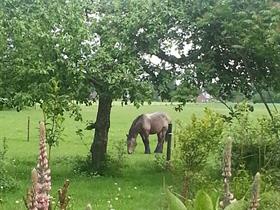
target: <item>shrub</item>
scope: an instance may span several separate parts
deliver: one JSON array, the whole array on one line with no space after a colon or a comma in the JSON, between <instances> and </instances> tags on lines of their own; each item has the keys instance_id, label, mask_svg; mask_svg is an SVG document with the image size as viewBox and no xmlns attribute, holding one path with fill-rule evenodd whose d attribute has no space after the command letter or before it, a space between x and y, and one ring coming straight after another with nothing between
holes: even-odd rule
<instances>
[{"instance_id":1,"label":"shrub","mask_svg":"<svg viewBox=\"0 0 280 210\"><path fill-rule=\"evenodd\" d=\"M6 154L8 150L8 147L6 143L6 138L4 138L2 144L2 148L0 148L0 194L1 196L1 192L8 191L16 188L17 184L15 180L9 175L7 170L8 162L6 159Z\"/></svg>"},{"instance_id":2,"label":"shrub","mask_svg":"<svg viewBox=\"0 0 280 210\"><path fill-rule=\"evenodd\" d=\"M210 154L212 154L218 150L220 146L222 134L224 126L224 119L221 115L210 110L206 108L205 111L205 115L202 119L198 119L195 115L192 116L191 125L184 125L179 122L177 127L179 128L175 132L176 140L179 146L179 157L182 163L184 168L188 171L194 172L199 171L204 167L208 159Z\"/></svg>"},{"instance_id":3,"label":"shrub","mask_svg":"<svg viewBox=\"0 0 280 210\"><path fill-rule=\"evenodd\" d=\"M184 172L184 182L182 192L182 196L187 199L192 190L191 184L195 177L206 177L204 176L199 176L199 172L205 169L206 164L209 159L210 155L214 155L219 149L225 121L223 117L219 114L212 111L207 108L204 110L205 114L203 118L199 119L194 115L192 117L191 124L185 125L179 122L177 128L175 132L176 142L178 142L178 148L179 168L183 168Z\"/></svg>"},{"instance_id":4,"label":"shrub","mask_svg":"<svg viewBox=\"0 0 280 210\"><path fill-rule=\"evenodd\" d=\"M264 117L257 119L257 124L249 120L250 119L249 112L243 110L243 113L239 115L234 119L232 121L229 130L234 140L233 145L233 156L234 168L238 170L242 166L243 166L253 174L262 169L279 168L280 164L280 156L279 152L280 146L278 130L280 129L280 116L275 115L273 120L269 118Z\"/></svg>"}]
</instances>

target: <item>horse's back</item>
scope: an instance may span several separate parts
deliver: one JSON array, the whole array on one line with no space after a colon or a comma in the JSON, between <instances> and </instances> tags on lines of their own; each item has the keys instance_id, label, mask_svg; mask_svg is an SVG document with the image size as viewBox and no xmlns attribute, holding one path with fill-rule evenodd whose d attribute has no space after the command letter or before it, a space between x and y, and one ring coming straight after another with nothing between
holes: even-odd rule
<instances>
[{"instance_id":1,"label":"horse's back","mask_svg":"<svg viewBox=\"0 0 280 210\"><path fill-rule=\"evenodd\" d=\"M150 129L151 134L156 133L157 133L163 130L167 130L169 122L170 123L171 123L171 119L170 118L166 113L162 112L153 112L155 113L150 113L143 115L144 119L145 117L144 122L147 124L142 126L144 126L144 129Z\"/></svg>"},{"instance_id":2,"label":"horse's back","mask_svg":"<svg viewBox=\"0 0 280 210\"><path fill-rule=\"evenodd\" d=\"M148 113L143 116L145 116L154 121L166 121L167 123L171 123L171 119L166 113L162 112L155 112L153 113Z\"/></svg>"}]
</instances>

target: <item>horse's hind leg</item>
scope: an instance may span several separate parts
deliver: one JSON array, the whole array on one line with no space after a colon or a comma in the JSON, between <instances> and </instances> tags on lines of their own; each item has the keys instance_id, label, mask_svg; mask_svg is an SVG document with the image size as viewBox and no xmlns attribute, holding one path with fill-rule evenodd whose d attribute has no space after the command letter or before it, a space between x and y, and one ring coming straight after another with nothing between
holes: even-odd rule
<instances>
[{"instance_id":1,"label":"horse's hind leg","mask_svg":"<svg viewBox=\"0 0 280 210\"><path fill-rule=\"evenodd\" d=\"M151 152L150 151L149 140L149 136L145 134L140 134L145 147L145 154L150 154Z\"/></svg>"},{"instance_id":2,"label":"horse's hind leg","mask_svg":"<svg viewBox=\"0 0 280 210\"><path fill-rule=\"evenodd\" d=\"M158 143L156 148L154 152L157 153L162 153L163 151L163 146L165 137L166 131L161 131L161 132L157 134L158 138Z\"/></svg>"}]
</instances>

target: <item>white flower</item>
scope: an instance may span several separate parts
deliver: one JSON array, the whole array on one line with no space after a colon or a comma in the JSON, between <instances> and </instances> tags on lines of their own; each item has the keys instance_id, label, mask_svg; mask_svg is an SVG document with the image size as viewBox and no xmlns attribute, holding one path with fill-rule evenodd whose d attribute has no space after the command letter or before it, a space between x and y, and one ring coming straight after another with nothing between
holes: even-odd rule
<instances>
[{"instance_id":1,"label":"white flower","mask_svg":"<svg viewBox=\"0 0 280 210\"><path fill-rule=\"evenodd\" d=\"M19 201L17 200L14 202L17 204L19 204Z\"/></svg>"},{"instance_id":2,"label":"white flower","mask_svg":"<svg viewBox=\"0 0 280 210\"><path fill-rule=\"evenodd\" d=\"M121 189L122 188L118 187L118 191L121 191Z\"/></svg>"},{"instance_id":3,"label":"white flower","mask_svg":"<svg viewBox=\"0 0 280 210\"><path fill-rule=\"evenodd\" d=\"M115 197L116 202L118 199L118 197Z\"/></svg>"},{"instance_id":4,"label":"white flower","mask_svg":"<svg viewBox=\"0 0 280 210\"><path fill-rule=\"evenodd\" d=\"M115 182L114 184L117 185L119 184Z\"/></svg>"},{"instance_id":5,"label":"white flower","mask_svg":"<svg viewBox=\"0 0 280 210\"><path fill-rule=\"evenodd\" d=\"M137 187L135 185L134 189L137 190Z\"/></svg>"}]
</instances>

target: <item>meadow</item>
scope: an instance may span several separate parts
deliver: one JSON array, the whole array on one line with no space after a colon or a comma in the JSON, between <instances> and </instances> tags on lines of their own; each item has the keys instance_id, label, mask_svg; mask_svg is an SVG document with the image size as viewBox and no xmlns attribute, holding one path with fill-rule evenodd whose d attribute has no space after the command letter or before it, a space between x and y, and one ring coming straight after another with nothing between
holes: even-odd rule
<instances>
[{"instance_id":1,"label":"meadow","mask_svg":"<svg viewBox=\"0 0 280 210\"><path fill-rule=\"evenodd\" d=\"M92 140L92 131L84 130L87 121L95 119L97 105L90 106L82 106L83 122L76 122L67 116L64 126L63 138L58 146L53 149L50 163L52 172L52 196L56 197L57 191L63 184L65 178L70 180L71 209L77 210L84 209L86 204L91 203L93 209L102 210L110 209L123 210L154 210L161 209L163 176L167 185L175 185L180 186L180 179L167 172L160 170L156 167L154 154L144 155L144 147L139 137L138 140L138 145L133 155L125 155L125 166L120 175L90 176L75 171L77 160L86 159ZM30 179L31 170L36 166L38 150L39 133L38 128L38 122L43 119L41 110L38 108L27 108L20 112L10 110L0 111L0 140L6 138L8 147L7 158L12 164L8 169L17 182L17 188L10 192L0 192L0 196L4 199L0 202L0 209L7 210L18 210L25 209L22 198L31 182ZM116 101L112 107L111 124L109 135L108 153L112 155L116 155L116 145L120 142L125 143L125 137L132 122L135 117L142 113L157 111L163 111L168 113L172 118L174 130L176 127L176 121L189 122L192 115L202 116L204 108L207 107L221 113L228 113L228 110L223 105L218 103L198 104L187 104L181 112L176 112L174 109L175 105L168 103L154 103L142 106L138 109L131 105L126 106L122 106ZM259 117L268 114L262 104L255 104L254 117ZM31 122L30 127L30 141L27 143L27 118L30 117ZM154 150L156 144L156 140L155 136L150 136L151 149ZM76 135L77 129L83 129L83 139Z\"/></svg>"}]
</instances>

